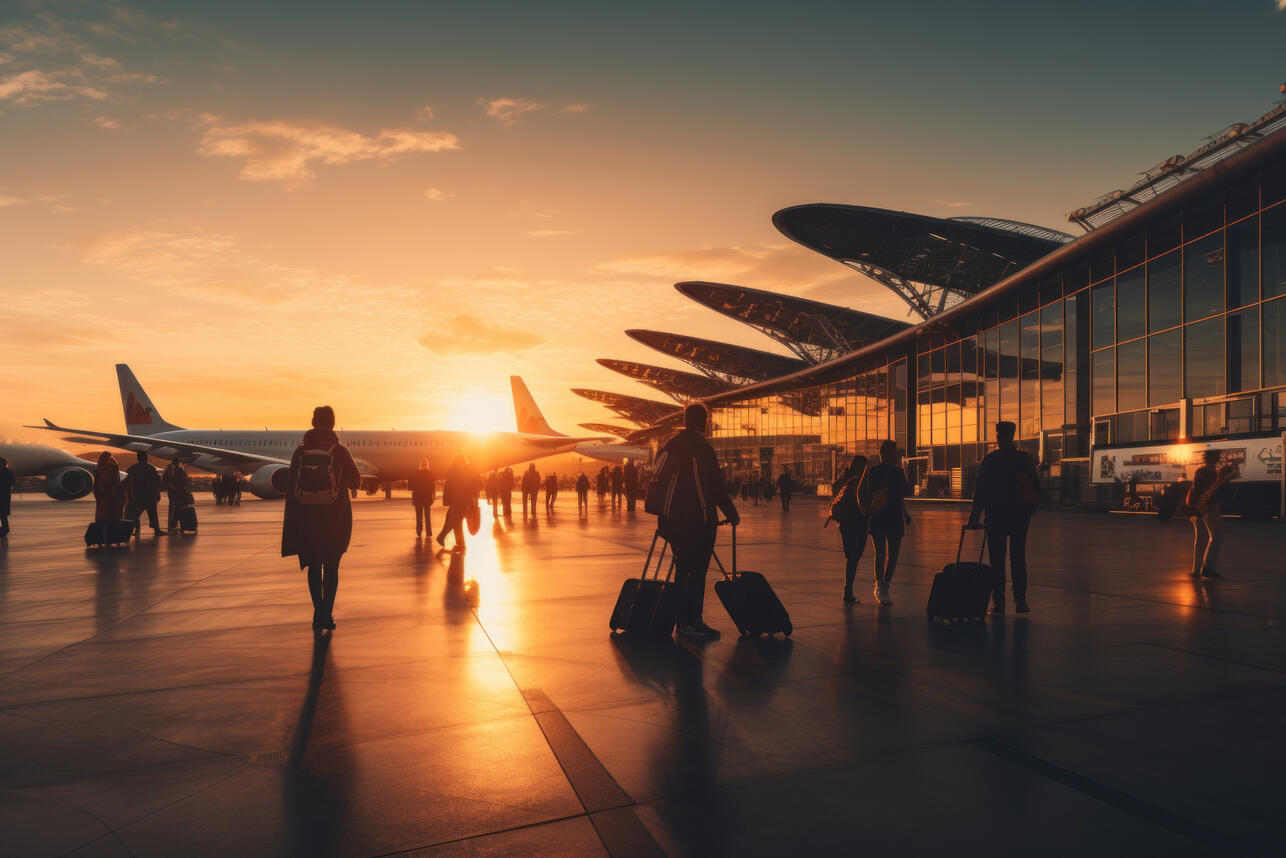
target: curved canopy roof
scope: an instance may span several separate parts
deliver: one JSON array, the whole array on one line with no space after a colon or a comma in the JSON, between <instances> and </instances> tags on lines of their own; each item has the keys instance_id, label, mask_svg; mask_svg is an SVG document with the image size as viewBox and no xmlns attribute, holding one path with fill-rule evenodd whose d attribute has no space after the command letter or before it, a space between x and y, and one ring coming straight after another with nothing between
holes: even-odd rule
<instances>
[{"instance_id":1,"label":"curved canopy roof","mask_svg":"<svg viewBox=\"0 0 1286 858\"><path fill-rule=\"evenodd\" d=\"M999 219L945 219L869 207L818 203L789 207L774 214L772 223L789 238L872 277L898 294L923 319L977 294L1063 245L1071 236Z\"/></svg>"},{"instance_id":2,"label":"curved canopy roof","mask_svg":"<svg viewBox=\"0 0 1286 858\"><path fill-rule=\"evenodd\" d=\"M731 389L732 385L705 375L668 368L614 359L597 359L599 364L609 369L653 387L681 402L707 397Z\"/></svg>"},{"instance_id":3,"label":"curved canopy roof","mask_svg":"<svg viewBox=\"0 0 1286 858\"><path fill-rule=\"evenodd\" d=\"M588 389L574 388L572 392L582 397L602 404L628 420L640 425L648 425L659 421L669 415L676 413L679 409L672 403L660 402L612 392Z\"/></svg>"},{"instance_id":4,"label":"curved canopy roof","mask_svg":"<svg viewBox=\"0 0 1286 858\"><path fill-rule=\"evenodd\" d=\"M635 430L625 427L618 426L613 424L597 423L580 423L579 426L589 431L601 434L609 434L624 438L629 437Z\"/></svg>"},{"instance_id":5,"label":"curved canopy roof","mask_svg":"<svg viewBox=\"0 0 1286 858\"><path fill-rule=\"evenodd\" d=\"M856 310L797 297L734 285L703 281L687 281L674 284L675 288L684 295L720 313L749 325L787 346L801 358L811 363L818 363L884 338L909 327L908 323Z\"/></svg>"},{"instance_id":6,"label":"curved canopy roof","mask_svg":"<svg viewBox=\"0 0 1286 858\"><path fill-rule=\"evenodd\" d=\"M689 363L708 375L733 385L749 381L760 381L792 373L809 366L804 360L689 336L647 330L633 329L625 332L633 339L656 350Z\"/></svg>"}]
</instances>

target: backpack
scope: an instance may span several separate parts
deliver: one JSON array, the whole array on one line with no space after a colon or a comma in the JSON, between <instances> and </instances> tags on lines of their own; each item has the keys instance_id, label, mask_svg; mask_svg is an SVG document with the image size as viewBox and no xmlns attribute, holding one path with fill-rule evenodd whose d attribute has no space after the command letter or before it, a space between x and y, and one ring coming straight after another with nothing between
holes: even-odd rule
<instances>
[{"instance_id":1,"label":"backpack","mask_svg":"<svg viewBox=\"0 0 1286 858\"><path fill-rule=\"evenodd\" d=\"M867 468L864 468L860 475L850 477L835 491L830 505L828 517L838 522L844 522L853 518L855 513L862 514L858 498L865 479Z\"/></svg>"},{"instance_id":2,"label":"backpack","mask_svg":"<svg viewBox=\"0 0 1286 858\"><path fill-rule=\"evenodd\" d=\"M673 516L686 517L697 515L705 517L705 505L695 456L677 455L665 449L658 457L653 477L648 485L644 501L644 509L647 514L669 517ZM691 507L690 499L677 491L682 471L690 468L700 510L679 509L684 506Z\"/></svg>"},{"instance_id":3,"label":"backpack","mask_svg":"<svg viewBox=\"0 0 1286 858\"><path fill-rule=\"evenodd\" d=\"M295 498L300 504L317 505L334 503L340 497L340 488L338 484L337 464L333 455L334 445L324 450L308 449L303 451L300 458L300 469L295 488Z\"/></svg>"}]
</instances>

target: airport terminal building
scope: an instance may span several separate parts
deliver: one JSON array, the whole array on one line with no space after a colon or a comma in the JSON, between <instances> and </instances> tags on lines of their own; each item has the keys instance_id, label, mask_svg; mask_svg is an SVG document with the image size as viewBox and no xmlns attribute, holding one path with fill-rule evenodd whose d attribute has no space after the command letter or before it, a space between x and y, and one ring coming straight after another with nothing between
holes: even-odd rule
<instances>
[{"instance_id":1,"label":"airport terminal building","mask_svg":"<svg viewBox=\"0 0 1286 858\"><path fill-rule=\"evenodd\" d=\"M730 480L790 471L808 490L828 485L852 453L872 454L886 437L905 450L909 477L918 496L970 498L979 462L993 443L993 424L1000 419L1017 423L1020 443L1037 458L1051 502L1119 502L1128 484L1156 484L1187 476L1207 445L1241 464L1245 483L1259 483L1274 510L1282 469L1282 434L1286 429L1286 108L1285 104L1251 124L1236 124L1190 155L1170 157L1136 183L1068 216L1087 232L1079 237L1001 219L942 219L849 205L802 205L777 212L773 222L785 236L877 280L900 295L919 321L914 325L781 295L722 284L679 283L680 291L716 310L750 324L789 348L793 355L770 354L756 367L754 350L652 332L629 332L635 338L694 365L714 385L666 389L677 402L701 398L713 409L713 440ZM658 420L654 407L632 438L658 443L679 423L672 411Z\"/></svg>"}]
</instances>

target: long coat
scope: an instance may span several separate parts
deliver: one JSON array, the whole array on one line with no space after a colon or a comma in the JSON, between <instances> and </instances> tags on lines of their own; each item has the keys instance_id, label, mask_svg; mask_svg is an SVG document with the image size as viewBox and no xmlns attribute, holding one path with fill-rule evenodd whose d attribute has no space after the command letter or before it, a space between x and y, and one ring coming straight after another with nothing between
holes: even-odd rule
<instances>
[{"instance_id":1,"label":"long coat","mask_svg":"<svg viewBox=\"0 0 1286 858\"><path fill-rule=\"evenodd\" d=\"M119 521L122 517L123 505L119 466L115 459L111 458L107 462L96 467L93 491L96 503L95 522Z\"/></svg>"},{"instance_id":2,"label":"long coat","mask_svg":"<svg viewBox=\"0 0 1286 858\"><path fill-rule=\"evenodd\" d=\"M360 474L348 450L338 443L337 436L331 431L314 429L308 432L292 457L284 510L281 556L298 555L301 569L316 560L336 560L348 549L352 531L352 514L350 490L360 487ZM333 446L332 455L338 474L339 495L332 504L302 504L297 500L295 491L300 469L301 458L305 450L327 449Z\"/></svg>"}]
</instances>

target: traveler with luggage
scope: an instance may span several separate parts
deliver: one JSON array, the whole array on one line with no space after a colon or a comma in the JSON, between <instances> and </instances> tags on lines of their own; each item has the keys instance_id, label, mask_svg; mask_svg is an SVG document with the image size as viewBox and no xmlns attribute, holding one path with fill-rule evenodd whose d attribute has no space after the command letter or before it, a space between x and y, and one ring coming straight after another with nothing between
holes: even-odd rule
<instances>
[{"instance_id":1,"label":"traveler with luggage","mask_svg":"<svg viewBox=\"0 0 1286 858\"><path fill-rule=\"evenodd\" d=\"M503 516L507 519L511 519L511 496L515 481L514 474L512 468L507 467L499 474L499 489L502 511Z\"/></svg>"},{"instance_id":2,"label":"traveler with luggage","mask_svg":"<svg viewBox=\"0 0 1286 858\"><path fill-rule=\"evenodd\" d=\"M588 496L590 485L589 480L583 472L578 477L575 486L577 495L578 509L578 514L584 513L588 514Z\"/></svg>"},{"instance_id":3,"label":"traveler with luggage","mask_svg":"<svg viewBox=\"0 0 1286 858\"><path fill-rule=\"evenodd\" d=\"M478 481L476 475L463 454L456 454L445 478L443 493L443 501L447 508L444 524L436 538L438 545L445 549L445 538L448 532L453 532L455 537L451 551L456 554L465 552L464 527L466 518L478 502Z\"/></svg>"},{"instance_id":4,"label":"traveler with luggage","mask_svg":"<svg viewBox=\"0 0 1286 858\"><path fill-rule=\"evenodd\" d=\"M145 512L154 535L164 535L166 531L159 529L157 509L160 497L161 479L155 467L149 463L147 451L138 451L137 462L126 469L131 488L131 500L126 517L134 523L135 532L141 536L142 517Z\"/></svg>"},{"instance_id":5,"label":"traveler with luggage","mask_svg":"<svg viewBox=\"0 0 1286 858\"><path fill-rule=\"evenodd\" d=\"M1218 579L1224 577L1215 569L1223 540L1220 494L1225 484L1239 475L1236 464L1218 468L1219 450L1207 449L1203 454L1204 464L1195 472L1191 486L1184 501L1190 510L1194 531L1194 549L1191 575L1195 578Z\"/></svg>"},{"instance_id":6,"label":"traveler with luggage","mask_svg":"<svg viewBox=\"0 0 1286 858\"><path fill-rule=\"evenodd\" d=\"M997 448L987 453L980 465L969 521L970 527L976 527L984 513L986 536L994 585L990 614L1003 615L1005 611L1005 558L1008 550L1012 575L1012 588L1015 612L1028 613L1025 546L1031 517L1041 499L1040 482L1034 463L1025 451L1015 445L1016 425L1009 421L1001 421L995 425Z\"/></svg>"},{"instance_id":7,"label":"traveler with luggage","mask_svg":"<svg viewBox=\"0 0 1286 858\"><path fill-rule=\"evenodd\" d=\"M8 536L10 532L9 518L11 514L11 501L12 493L16 486L16 478L14 472L8 466L8 460L0 456L0 539Z\"/></svg>"},{"instance_id":8,"label":"traveler with luggage","mask_svg":"<svg viewBox=\"0 0 1286 858\"><path fill-rule=\"evenodd\" d=\"M714 451L705 436L709 412L700 402L689 404L684 410L684 427L661 448L656 460L653 483L649 488L646 511L658 515L658 532L673 548L676 566L675 581L678 587L678 633L686 637L712 639L721 635L704 622L703 613L707 570L714 548L720 509L734 526L739 522L739 515L722 479Z\"/></svg>"},{"instance_id":9,"label":"traveler with luggage","mask_svg":"<svg viewBox=\"0 0 1286 858\"><path fill-rule=\"evenodd\" d=\"M283 557L297 555L301 569L306 569L309 590L314 609L313 630L334 630L333 608L337 591L340 560L349 547L352 531L351 489L360 485L361 477L353 458L334 432L335 416L331 406L319 406L313 411L312 426L293 453L286 492L281 553Z\"/></svg>"},{"instance_id":10,"label":"traveler with luggage","mask_svg":"<svg viewBox=\"0 0 1286 858\"><path fill-rule=\"evenodd\" d=\"M427 530L431 537L433 531L431 520L431 507L435 499L436 490L435 477L431 469L427 458L422 458L419 463L418 469L409 479L415 513L417 539Z\"/></svg>"},{"instance_id":11,"label":"traveler with luggage","mask_svg":"<svg viewBox=\"0 0 1286 858\"><path fill-rule=\"evenodd\" d=\"M122 520L123 502L119 464L109 451L103 451L98 458L95 471L95 480L93 492L96 504L95 521L101 523L114 523Z\"/></svg>"},{"instance_id":12,"label":"traveler with luggage","mask_svg":"<svg viewBox=\"0 0 1286 858\"><path fill-rule=\"evenodd\" d=\"M875 597L878 606L891 606L890 584L894 574L905 527L911 520L905 509L904 501L908 493L908 485L901 464L901 454L893 440L884 440L879 449L880 463L870 467L859 489L859 504L868 517L868 526L874 549Z\"/></svg>"},{"instance_id":13,"label":"traveler with luggage","mask_svg":"<svg viewBox=\"0 0 1286 858\"><path fill-rule=\"evenodd\" d=\"M167 530L172 534L178 533L178 521L179 511L188 492L188 477L186 471L178 460L171 460L163 472L161 483L166 492L168 501L167 520Z\"/></svg>"},{"instance_id":14,"label":"traveler with luggage","mask_svg":"<svg viewBox=\"0 0 1286 858\"><path fill-rule=\"evenodd\" d=\"M858 566L868 538L868 521L859 504L860 489L867 470L867 457L855 454L846 470L833 483L832 500L829 517L838 523L846 563L843 602L856 604L860 601L854 594L853 587Z\"/></svg>"},{"instance_id":15,"label":"traveler with luggage","mask_svg":"<svg viewBox=\"0 0 1286 858\"><path fill-rule=\"evenodd\" d=\"M791 477L789 469L785 468L782 472L777 481L777 486L781 504L783 511L789 511L793 485L793 481Z\"/></svg>"},{"instance_id":16,"label":"traveler with luggage","mask_svg":"<svg viewBox=\"0 0 1286 858\"><path fill-rule=\"evenodd\" d=\"M530 463L527 470L523 475L521 482L521 486L523 497L523 507L524 521L527 517L529 503L530 505L530 513L533 518L536 516L538 495L541 484L540 474L536 470L534 463Z\"/></svg>"}]
</instances>

